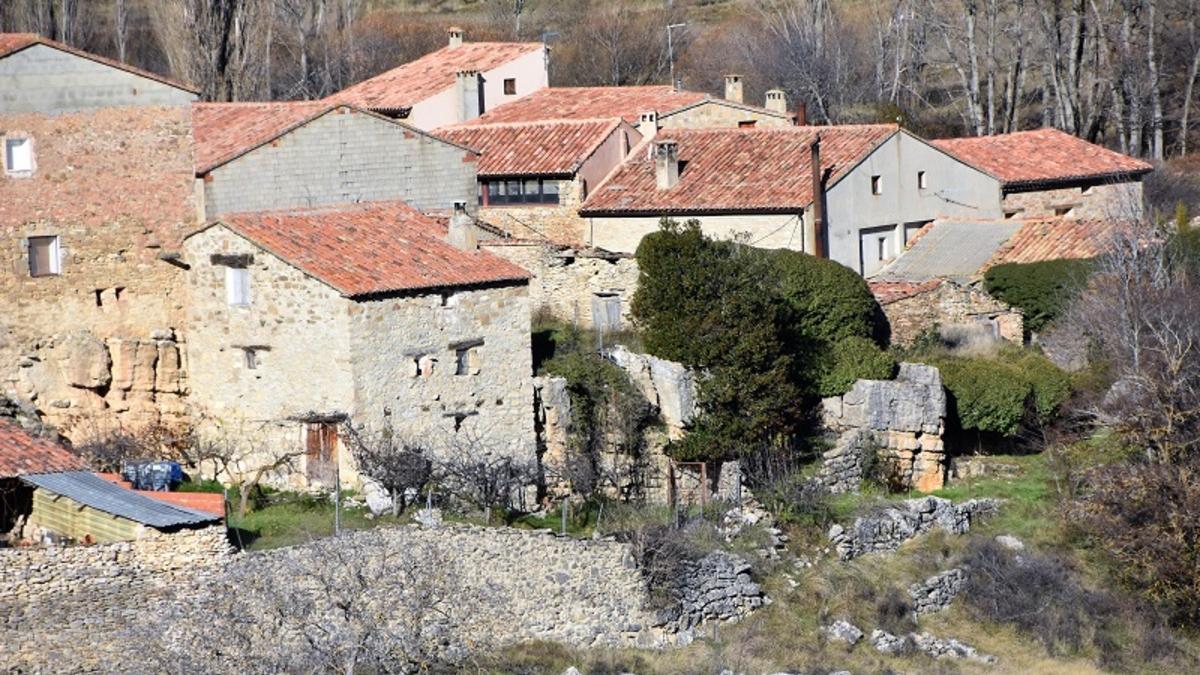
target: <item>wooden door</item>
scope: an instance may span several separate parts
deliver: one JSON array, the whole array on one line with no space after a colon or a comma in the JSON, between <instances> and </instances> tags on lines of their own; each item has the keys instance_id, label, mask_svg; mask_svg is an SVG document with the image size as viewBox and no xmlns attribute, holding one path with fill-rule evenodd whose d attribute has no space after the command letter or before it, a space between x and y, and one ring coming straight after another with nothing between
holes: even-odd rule
<instances>
[{"instance_id":1,"label":"wooden door","mask_svg":"<svg viewBox=\"0 0 1200 675\"><path fill-rule=\"evenodd\" d=\"M337 425L330 423L310 423L307 428L306 477L310 483L318 483L331 486L336 481L337 467L337 452L338 438Z\"/></svg>"}]
</instances>

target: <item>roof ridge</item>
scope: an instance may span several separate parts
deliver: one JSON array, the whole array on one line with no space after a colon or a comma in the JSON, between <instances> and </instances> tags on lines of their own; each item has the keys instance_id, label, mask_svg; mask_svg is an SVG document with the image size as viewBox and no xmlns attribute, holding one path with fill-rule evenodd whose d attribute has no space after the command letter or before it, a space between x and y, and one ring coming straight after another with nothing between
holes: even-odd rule
<instances>
[{"instance_id":1,"label":"roof ridge","mask_svg":"<svg viewBox=\"0 0 1200 675\"><path fill-rule=\"evenodd\" d=\"M615 123L623 120L618 115L617 116L603 117L577 119L571 118L550 118L544 119L501 122L488 122L473 124L469 121L446 126L439 128L438 132L491 128L519 127L543 125L579 125L603 123Z\"/></svg>"}]
</instances>

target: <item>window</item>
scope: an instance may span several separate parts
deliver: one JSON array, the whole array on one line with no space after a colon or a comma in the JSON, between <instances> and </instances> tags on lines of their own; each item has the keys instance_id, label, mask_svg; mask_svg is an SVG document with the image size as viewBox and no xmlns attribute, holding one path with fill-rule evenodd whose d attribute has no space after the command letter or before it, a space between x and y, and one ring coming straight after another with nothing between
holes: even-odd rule
<instances>
[{"instance_id":1,"label":"window","mask_svg":"<svg viewBox=\"0 0 1200 675\"><path fill-rule=\"evenodd\" d=\"M228 304L232 306L249 306L251 302L250 295L250 282L249 269L244 267L225 267L225 279Z\"/></svg>"},{"instance_id":2,"label":"window","mask_svg":"<svg viewBox=\"0 0 1200 675\"><path fill-rule=\"evenodd\" d=\"M259 366L259 359L257 350L253 348L243 348L244 366L247 370L256 370Z\"/></svg>"},{"instance_id":3,"label":"window","mask_svg":"<svg viewBox=\"0 0 1200 675\"><path fill-rule=\"evenodd\" d=\"M503 82L503 90L505 95L516 95L516 82L515 78L505 78Z\"/></svg>"},{"instance_id":4,"label":"window","mask_svg":"<svg viewBox=\"0 0 1200 675\"><path fill-rule=\"evenodd\" d=\"M877 239L877 261L885 261L890 257L887 252L887 248L888 237L884 236L879 236Z\"/></svg>"},{"instance_id":5,"label":"window","mask_svg":"<svg viewBox=\"0 0 1200 675\"><path fill-rule=\"evenodd\" d=\"M882 181L881 176L877 175L873 175L870 180L871 186L871 193L874 195L883 195Z\"/></svg>"},{"instance_id":6,"label":"window","mask_svg":"<svg viewBox=\"0 0 1200 675\"><path fill-rule=\"evenodd\" d=\"M455 352L455 376L477 375L480 371L480 356L477 349L485 343L480 339L451 344L449 348Z\"/></svg>"},{"instance_id":7,"label":"window","mask_svg":"<svg viewBox=\"0 0 1200 675\"><path fill-rule=\"evenodd\" d=\"M527 178L498 181L486 181L481 187L479 195L481 205L529 204L559 204L559 186L557 180L549 179Z\"/></svg>"},{"instance_id":8,"label":"window","mask_svg":"<svg viewBox=\"0 0 1200 675\"><path fill-rule=\"evenodd\" d=\"M927 180L927 176L925 171L917 171L917 185L918 189L923 190L928 188Z\"/></svg>"},{"instance_id":9,"label":"window","mask_svg":"<svg viewBox=\"0 0 1200 675\"><path fill-rule=\"evenodd\" d=\"M743 120L738 122L738 128L754 128L756 125L756 120Z\"/></svg>"},{"instance_id":10,"label":"window","mask_svg":"<svg viewBox=\"0 0 1200 675\"><path fill-rule=\"evenodd\" d=\"M1072 215L1073 207L1071 206L1060 206L1054 208L1055 216L1064 217L1068 217Z\"/></svg>"},{"instance_id":11,"label":"window","mask_svg":"<svg viewBox=\"0 0 1200 675\"><path fill-rule=\"evenodd\" d=\"M27 175L33 172L33 154L32 139L26 138L6 138L4 142L5 156L5 172L10 175Z\"/></svg>"},{"instance_id":12,"label":"window","mask_svg":"<svg viewBox=\"0 0 1200 675\"><path fill-rule=\"evenodd\" d=\"M29 269L31 277L40 277L57 275L61 274L60 263L60 244L58 236L37 236L28 238L27 242L28 251Z\"/></svg>"}]
</instances>

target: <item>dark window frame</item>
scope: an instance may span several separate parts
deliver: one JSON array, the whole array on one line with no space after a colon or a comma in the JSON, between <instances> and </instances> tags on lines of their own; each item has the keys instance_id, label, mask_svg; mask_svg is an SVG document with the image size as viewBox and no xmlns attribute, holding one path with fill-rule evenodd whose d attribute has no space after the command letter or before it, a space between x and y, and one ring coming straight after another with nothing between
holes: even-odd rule
<instances>
[{"instance_id":1,"label":"dark window frame","mask_svg":"<svg viewBox=\"0 0 1200 675\"><path fill-rule=\"evenodd\" d=\"M560 191L556 189L553 193L547 192L547 185L551 184L558 188L559 179L532 177L507 177L502 179L488 179L479 181L478 200L480 205L496 206L511 205L560 205ZM527 192L527 183L537 181L537 194ZM514 194L512 187L516 188Z\"/></svg>"},{"instance_id":2,"label":"dark window frame","mask_svg":"<svg viewBox=\"0 0 1200 675\"><path fill-rule=\"evenodd\" d=\"M516 95L516 78L505 78L503 81L503 91L505 95Z\"/></svg>"}]
</instances>

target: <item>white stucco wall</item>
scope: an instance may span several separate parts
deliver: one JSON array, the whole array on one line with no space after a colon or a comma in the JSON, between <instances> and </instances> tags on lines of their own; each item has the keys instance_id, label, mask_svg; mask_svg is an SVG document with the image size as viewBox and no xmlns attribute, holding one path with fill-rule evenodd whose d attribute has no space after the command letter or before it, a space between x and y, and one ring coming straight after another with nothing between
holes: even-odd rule
<instances>
[{"instance_id":1,"label":"white stucco wall","mask_svg":"<svg viewBox=\"0 0 1200 675\"><path fill-rule=\"evenodd\" d=\"M672 219L682 222L692 219L698 220L703 231L711 237L719 239L731 239L738 237L760 248L791 248L799 250L803 248L803 220L800 214L774 214L768 215L672 215ZM584 234L588 244L611 252L634 253L643 236L659 230L661 218L656 216L641 216L637 217L589 217L585 219L587 230Z\"/></svg>"},{"instance_id":2,"label":"white stucco wall","mask_svg":"<svg viewBox=\"0 0 1200 675\"><path fill-rule=\"evenodd\" d=\"M480 114L505 103L518 99L548 86L548 73L545 49L531 51L498 67L481 73L483 81L483 97ZM430 130L458 123L458 103L454 84L436 94L414 104L406 122L424 130ZM515 78L516 90L515 95L505 95L503 89L503 81L508 78Z\"/></svg>"}]
</instances>

